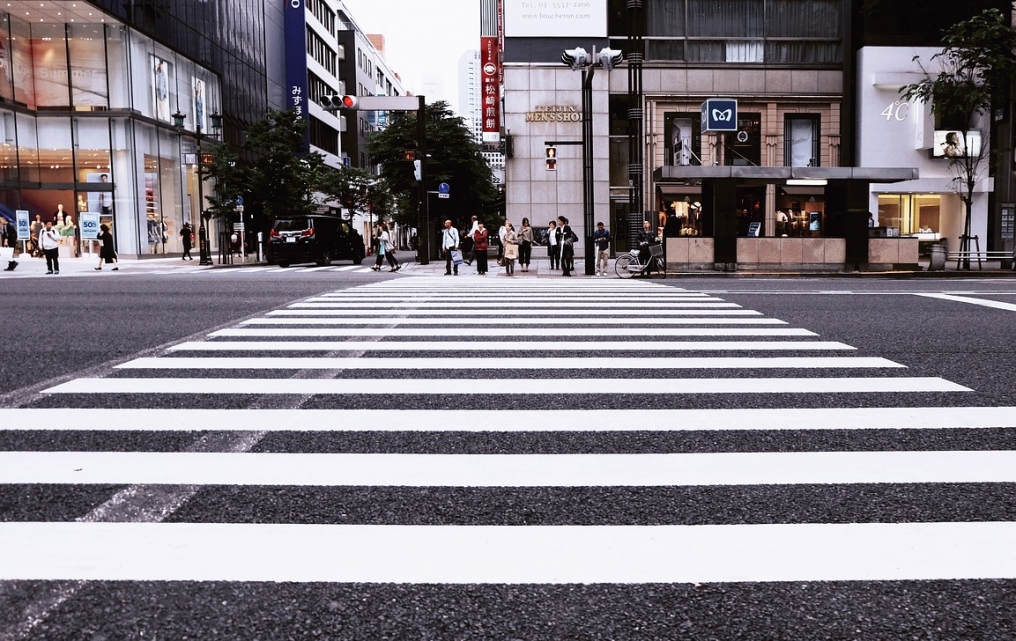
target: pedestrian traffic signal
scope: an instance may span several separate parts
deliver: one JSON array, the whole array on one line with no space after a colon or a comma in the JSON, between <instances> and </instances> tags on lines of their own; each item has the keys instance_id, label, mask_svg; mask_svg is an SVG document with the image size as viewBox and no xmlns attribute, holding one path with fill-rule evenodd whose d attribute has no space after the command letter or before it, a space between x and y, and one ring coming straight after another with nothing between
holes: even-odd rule
<instances>
[{"instance_id":1,"label":"pedestrian traffic signal","mask_svg":"<svg viewBox=\"0 0 1016 641\"><path fill-rule=\"evenodd\" d=\"M557 160L556 151L556 147L552 146L548 146L545 153L546 155L546 169L549 171L556 171L556 164Z\"/></svg>"}]
</instances>

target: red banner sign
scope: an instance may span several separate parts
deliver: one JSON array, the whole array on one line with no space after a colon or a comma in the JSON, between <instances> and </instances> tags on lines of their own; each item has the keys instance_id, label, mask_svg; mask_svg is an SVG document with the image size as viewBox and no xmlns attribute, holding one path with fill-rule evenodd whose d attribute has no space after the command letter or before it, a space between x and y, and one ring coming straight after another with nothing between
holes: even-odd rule
<instances>
[{"instance_id":1,"label":"red banner sign","mask_svg":"<svg viewBox=\"0 0 1016 641\"><path fill-rule=\"evenodd\" d=\"M500 141L500 53L497 36L482 36L481 41L481 111L483 142L489 142L496 143Z\"/></svg>"}]
</instances>

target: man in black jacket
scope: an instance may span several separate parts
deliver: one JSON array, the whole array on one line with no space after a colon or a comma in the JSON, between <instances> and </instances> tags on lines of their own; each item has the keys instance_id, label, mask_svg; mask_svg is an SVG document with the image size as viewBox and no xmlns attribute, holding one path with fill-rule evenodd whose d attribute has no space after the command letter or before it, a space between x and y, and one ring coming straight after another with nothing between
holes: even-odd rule
<instances>
[{"instance_id":1,"label":"man in black jacket","mask_svg":"<svg viewBox=\"0 0 1016 641\"><path fill-rule=\"evenodd\" d=\"M12 248L12 253L16 246L18 239L17 229L14 223L7 219L2 231L2 242L0 242L0 246ZM12 254L5 271L12 271L17 267L18 263L14 258Z\"/></svg>"}]
</instances>

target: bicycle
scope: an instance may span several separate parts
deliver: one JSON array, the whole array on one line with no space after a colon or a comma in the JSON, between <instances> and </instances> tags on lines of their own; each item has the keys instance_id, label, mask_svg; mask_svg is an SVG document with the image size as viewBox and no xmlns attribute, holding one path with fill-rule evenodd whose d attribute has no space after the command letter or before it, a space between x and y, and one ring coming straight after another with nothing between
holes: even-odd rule
<instances>
[{"instance_id":1,"label":"bicycle","mask_svg":"<svg viewBox=\"0 0 1016 641\"><path fill-rule=\"evenodd\" d=\"M648 262L644 264L640 262L639 252L637 249L621 255L615 260L615 271L620 278L630 278L636 274L643 274L651 265L661 278L666 278L666 268L663 256L664 250L662 244L649 245L650 253L650 258Z\"/></svg>"}]
</instances>

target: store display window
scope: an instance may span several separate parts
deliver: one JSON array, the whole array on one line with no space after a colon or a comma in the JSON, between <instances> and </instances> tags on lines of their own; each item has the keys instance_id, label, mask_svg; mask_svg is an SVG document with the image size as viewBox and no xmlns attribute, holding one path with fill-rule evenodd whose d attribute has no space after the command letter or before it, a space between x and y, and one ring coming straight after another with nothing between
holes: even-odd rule
<instances>
[{"instance_id":1,"label":"store display window","mask_svg":"<svg viewBox=\"0 0 1016 641\"><path fill-rule=\"evenodd\" d=\"M825 200L824 189L820 187L801 187L781 186L777 188L776 210L774 218L775 226L775 235L779 237L824 237L826 228L825 217Z\"/></svg>"}]
</instances>

